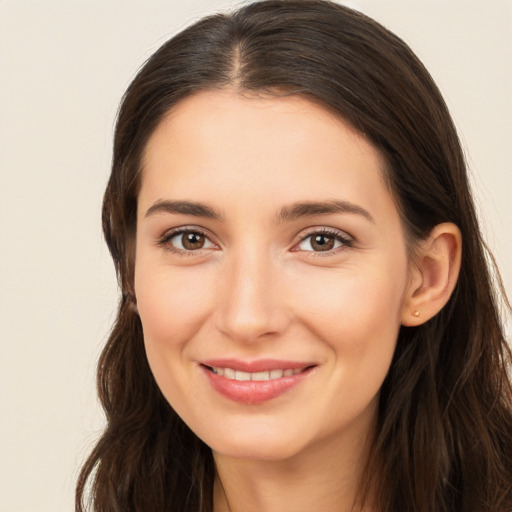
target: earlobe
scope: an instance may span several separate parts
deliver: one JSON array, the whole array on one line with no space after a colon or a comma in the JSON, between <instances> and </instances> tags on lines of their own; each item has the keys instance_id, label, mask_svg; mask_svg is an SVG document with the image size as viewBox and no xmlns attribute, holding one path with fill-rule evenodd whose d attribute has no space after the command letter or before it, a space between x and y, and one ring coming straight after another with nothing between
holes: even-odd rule
<instances>
[{"instance_id":1,"label":"earlobe","mask_svg":"<svg viewBox=\"0 0 512 512\"><path fill-rule=\"evenodd\" d=\"M454 223L443 223L434 227L427 239L420 243L415 263L411 271L411 276L405 298L402 313L402 326L415 326L423 324L438 313L448 301L456 285L460 269L462 242L459 228Z\"/></svg>"},{"instance_id":2,"label":"earlobe","mask_svg":"<svg viewBox=\"0 0 512 512\"><path fill-rule=\"evenodd\" d=\"M131 311L136 314L139 315L136 297L132 294L130 293L128 296L128 307L130 310Z\"/></svg>"}]
</instances>

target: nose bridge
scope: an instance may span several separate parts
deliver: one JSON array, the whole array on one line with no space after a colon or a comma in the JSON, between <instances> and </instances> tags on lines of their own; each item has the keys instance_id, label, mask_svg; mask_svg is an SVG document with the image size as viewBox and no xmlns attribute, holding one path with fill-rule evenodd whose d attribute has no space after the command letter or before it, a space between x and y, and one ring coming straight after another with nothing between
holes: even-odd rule
<instances>
[{"instance_id":1,"label":"nose bridge","mask_svg":"<svg viewBox=\"0 0 512 512\"><path fill-rule=\"evenodd\" d=\"M286 322L284 306L279 287L276 281L277 273L277 265L265 247L244 247L230 255L226 264L224 289L221 293L222 299L218 309L218 327L224 334L237 341L252 342L265 335L276 334L283 330Z\"/></svg>"}]
</instances>

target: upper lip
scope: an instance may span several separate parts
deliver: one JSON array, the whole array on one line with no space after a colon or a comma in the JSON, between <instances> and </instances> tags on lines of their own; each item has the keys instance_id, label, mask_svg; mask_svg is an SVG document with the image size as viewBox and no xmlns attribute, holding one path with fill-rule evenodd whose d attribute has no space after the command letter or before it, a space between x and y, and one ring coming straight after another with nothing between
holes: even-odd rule
<instances>
[{"instance_id":1,"label":"upper lip","mask_svg":"<svg viewBox=\"0 0 512 512\"><path fill-rule=\"evenodd\" d=\"M230 368L234 370L251 373L283 369L302 369L317 365L313 362L306 362L271 359L262 359L250 361L245 361L237 359L225 358L220 359L213 359L198 361L205 366L219 368Z\"/></svg>"}]
</instances>

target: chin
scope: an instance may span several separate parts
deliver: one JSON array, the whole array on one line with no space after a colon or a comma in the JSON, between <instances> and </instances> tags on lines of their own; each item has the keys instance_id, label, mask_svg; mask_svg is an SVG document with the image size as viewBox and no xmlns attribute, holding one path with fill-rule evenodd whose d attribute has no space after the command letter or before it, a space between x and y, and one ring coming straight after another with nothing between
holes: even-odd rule
<instances>
[{"instance_id":1,"label":"chin","mask_svg":"<svg viewBox=\"0 0 512 512\"><path fill-rule=\"evenodd\" d=\"M232 433L234 432L225 432L224 435L218 436L212 435L211 431L205 436L201 438L212 450L216 454L226 457L250 460L271 461L275 461L288 459L299 453L304 447L306 443L300 443L299 440L290 439L289 431L284 430L273 435L264 429L259 429L257 432L251 431Z\"/></svg>"},{"instance_id":2,"label":"chin","mask_svg":"<svg viewBox=\"0 0 512 512\"><path fill-rule=\"evenodd\" d=\"M221 445L218 450L212 447L212 451L216 454L226 457L238 459L257 461L266 461L270 462L288 460L301 452L293 446L287 446L263 443L261 440L260 443L242 444L231 443L228 445Z\"/></svg>"}]
</instances>

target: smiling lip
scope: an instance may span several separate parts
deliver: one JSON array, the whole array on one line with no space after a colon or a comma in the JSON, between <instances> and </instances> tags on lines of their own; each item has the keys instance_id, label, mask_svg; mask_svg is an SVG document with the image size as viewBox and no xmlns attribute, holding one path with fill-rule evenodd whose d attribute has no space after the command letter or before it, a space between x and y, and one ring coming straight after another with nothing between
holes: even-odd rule
<instances>
[{"instance_id":1,"label":"smiling lip","mask_svg":"<svg viewBox=\"0 0 512 512\"><path fill-rule=\"evenodd\" d=\"M200 367L215 390L227 398L240 403L249 404L260 404L277 397L290 390L302 381L316 365L310 362L285 361L281 360L259 360L249 362L231 359L218 359L214 360L201 361Z\"/></svg>"}]
</instances>

